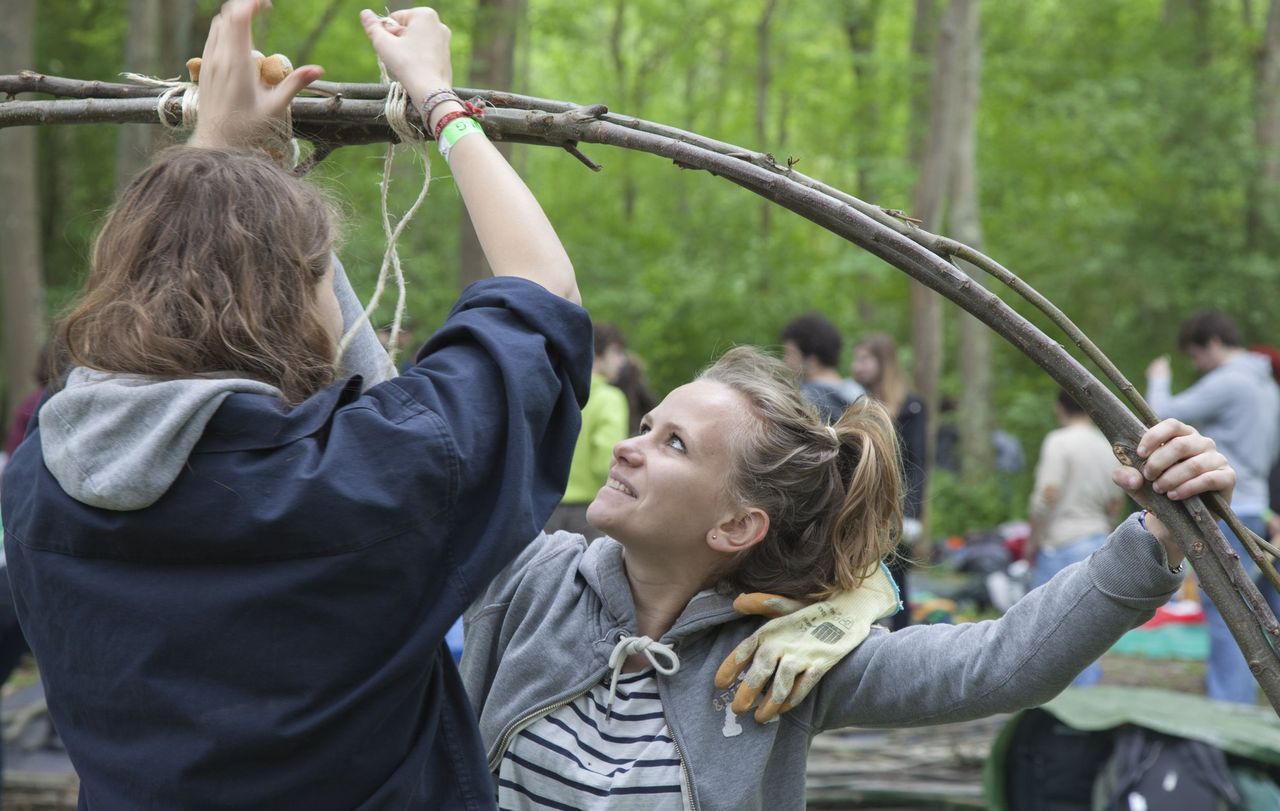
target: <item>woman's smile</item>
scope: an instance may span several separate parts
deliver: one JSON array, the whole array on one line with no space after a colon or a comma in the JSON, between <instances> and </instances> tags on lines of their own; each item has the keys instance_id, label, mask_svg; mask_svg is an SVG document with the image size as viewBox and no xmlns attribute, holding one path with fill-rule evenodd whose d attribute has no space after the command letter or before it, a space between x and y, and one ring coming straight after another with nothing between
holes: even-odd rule
<instances>
[{"instance_id":1,"label":"woman's smile","mask_svg":"<svg viewBox=\"0 0 1280 811\"><path fill-rule=\"evenodd\" d=\"M637 497L635 491L626 483L611 475L606 482L606 489L610 489L616 491L621 494L633 498Z\"/></svg>"}]
</instances>

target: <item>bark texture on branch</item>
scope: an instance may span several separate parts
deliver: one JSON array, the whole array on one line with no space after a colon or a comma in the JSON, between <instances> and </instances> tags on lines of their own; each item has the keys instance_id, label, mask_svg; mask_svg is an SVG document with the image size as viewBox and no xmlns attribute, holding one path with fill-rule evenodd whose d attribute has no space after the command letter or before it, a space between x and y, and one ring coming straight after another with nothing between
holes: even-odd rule
<instances>
[{"instance_id":1,"label":"bark texture on branch","mask_svg":"<svg viewBox=\"0 0 1280 811\"><path fill-rule=\"evenodd\" d=\"M1005 282L1049 314L1087 352L1130 399L1142 400L1109 360L1054 306L1006 269L974 249L914 227L903 214L869 204L777 164L769 155L649 122L608 113L604 106L580 107L567 103L494 92L459 89L460 93L481 98L491 105L483 124L492 139L574 149L580 144L600 144L658 155L682 167L716 174L800 215L882 259L966 310L1034 361L1085 408L1113 444L1121 461L1130 461L1145 426L1110 391L1056 342L952 264L951 258L962 258ZM1155 513L1168 525L1198 571L1203 589L1219 607L1273 707L1280 707L1280 666L1273 641L1280 635L1280 627L1217 527L1215 515L1198 498L1177 504L1152 492ZM83 98L89 92L64 80L24 74L0 77L0 93L47 92L58 86L77 101L0 101L0 128L22 124L142 121L157 115L155 94L132 94L100 84L113 98ZM374 98L376 85L332 85L342 95L327 99L299 98L292 107L297 134L331 146L396 140L382 117L382 102Z\"/></svg>"}]
</instances>

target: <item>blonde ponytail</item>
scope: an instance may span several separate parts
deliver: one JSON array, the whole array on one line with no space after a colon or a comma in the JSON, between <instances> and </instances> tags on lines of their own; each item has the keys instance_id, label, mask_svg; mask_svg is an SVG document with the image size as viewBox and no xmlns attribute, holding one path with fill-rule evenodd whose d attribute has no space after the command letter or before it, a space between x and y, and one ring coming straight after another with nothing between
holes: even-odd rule
<instances>
[{"instance_id":1,"label":"blonde ponytail","mask_svg":"<svg viewBox=\"0 0 1280 811\"><path fill-rule=\"evenodd\" d=\"M858 584L863 574L875 563L883 559L893 551L902 533L904 491L901 460L897 432L887 410L877 402L864 397L848 409L835 426L841 445L837 466L844 497L836 509L831 531L836 563L835 582L828 585L829 592L848 589Z\"/></svg>"}]
</instances>

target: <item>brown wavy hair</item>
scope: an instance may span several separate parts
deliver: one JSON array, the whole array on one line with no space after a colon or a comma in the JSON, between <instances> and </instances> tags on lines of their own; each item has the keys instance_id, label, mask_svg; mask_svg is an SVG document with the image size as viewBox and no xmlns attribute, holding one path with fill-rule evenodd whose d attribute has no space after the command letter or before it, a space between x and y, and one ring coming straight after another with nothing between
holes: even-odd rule
<instances>
[{"instance_id":1,"label":"brown wavy hair","mask_svg":"<svg viewBox=\"0 0 1280 811\"><path fill-rule=\"evenodd\" d=\"M278 387L288 402L298 403L334 380L335 345L316 308L316 286L330 268L336 225L335 207L321 191L256 155L234 151L176 147L163 153L131 182L108 215L93 247L91 270L79 300L57 328L58 348L72 364L109 372L181 379L223 374L255 379Z\"/></svg>"},{"instance_id":2,"label":"brown wavy hair","mask_svg":"<svg viewBox=\"0 0 1280 811\"><path fill-rule=\"evenodd\" d=\"M771 519L765 539L743 552L721 583L734 590L771 592L794 597L822 599L860 584L874 565L892 552L901 536L904 488L897 434L886 408L870 398L859 398L831 429L794 384L792 372L779 360L751 347L738 347L730 350L698 377L727 385L745 397L753 418L747 430L735 434L735 465L728 478L729 495L739 504L761 507Z\"/></svg>"},{"instance_id":3,"label":"brown wavy hair","mask_svg":"<svg viewBox=\"0 0 1280 811\"><path fill-rule=\"evenodd\" d=\"M899 414L908 397L908 386L898 356L896 345L892 337L884 333L871 333L857 342L854 349L864 349L877 359L879 370L877 380L867 387L870 394L875 398L884 403L890 414L895 416Z\"/></svg>"}]
</instances>

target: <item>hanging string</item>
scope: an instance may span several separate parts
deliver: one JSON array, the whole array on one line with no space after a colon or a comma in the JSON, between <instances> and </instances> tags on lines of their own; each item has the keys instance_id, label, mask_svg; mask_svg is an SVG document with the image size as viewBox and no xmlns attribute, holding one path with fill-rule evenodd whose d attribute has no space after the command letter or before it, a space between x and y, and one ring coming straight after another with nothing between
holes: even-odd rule
<instances>
[{"instance_id":1,"label":"hanging string","mask_svg":"<svg viewBox=\"0 0 1280 811\"><path fill-rule=\"evenodd\" d=\"M397 248L398 239L427 196L430 183L430 158L425 134L408 120L407 113L412 104L412 99L400 83L390 81L384 64L379 60L380 77L383 83L390 84L384 107L384 113L389 125L403 143L412 144L420 152L423 163L423 185L412 205L393 226L389 208L388 197L394 159L394 143L388 143L384 160L384 169L381 184L381 217L387 245L380 268L374 292L360 319L348 329L339 345L339 357L343 354L364 322L368 321L378 305L386 286L389 271L394 273L398 295L388 346L388 353L394 368L398 348L397 344L406 306L406 283Z\"/></svg>"}]
</instances>

